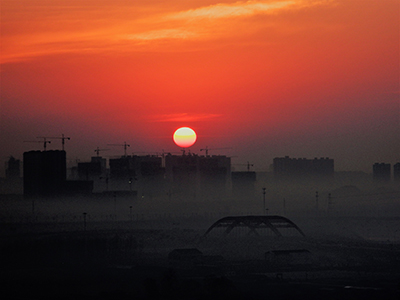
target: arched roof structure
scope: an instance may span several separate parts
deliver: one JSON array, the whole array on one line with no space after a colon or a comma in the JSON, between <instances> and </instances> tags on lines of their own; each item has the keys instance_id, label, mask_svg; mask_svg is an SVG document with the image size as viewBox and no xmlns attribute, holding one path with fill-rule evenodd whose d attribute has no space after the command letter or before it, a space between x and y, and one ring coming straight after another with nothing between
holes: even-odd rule
<instances>
[{"instance_id":1,"label":"arched roof structure","mask_svg":"<svg viewBox=\"0 0 400 300\"><path fill-rule=\"evenodd\" d=\"M221 227L226 228L224 232L227 236L235 227L248 227L251 233L258 235L257 229L270 229L277 236L282 236L282 234L279 230L279 228L295 228L302 236L306 236L297 225L290 220L284 217L280 216L249 216L231 216L225 217L217 221L206 231L205 236L211 231L215 228Z\"/></svg>"}]
</instances>

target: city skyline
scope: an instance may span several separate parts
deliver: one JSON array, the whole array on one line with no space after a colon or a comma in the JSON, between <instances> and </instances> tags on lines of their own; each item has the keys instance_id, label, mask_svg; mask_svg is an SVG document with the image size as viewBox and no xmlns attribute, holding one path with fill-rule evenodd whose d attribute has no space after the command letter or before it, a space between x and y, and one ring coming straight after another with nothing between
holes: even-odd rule
<instances>
[{"instance_id":1,"label":"city skyline","mask_svg":"<svg viewBox=\"0 0 400 300\"><path fill-rule=\"evenodd\" d=\"M124 142L117 144L103 144L104 147L97 146L91 153L87 153L82 157L77 156L73 157L66 152L66 161L68 169L75 167L82 162L88 162L94 158L102 158L107 161L118 158L135 156L142 157L148 156L163 157L168 154L173 156L190 155L203 157L212 156L225 156L231 158L233 170L240 171L251 170L257 172L273 172L273 167L275 159L305 160L309 161L316 160L335 160L335 172L341 172L345 171L354 172L364 172L372 175L374 164L388 164L393 166L400 161L380 161L370 162L369 168L365 170L359 169L337 170L336 166L337 162L334 157L323 156L319 157L313 157L309 156L297 157L290 156L285 154L274 157L269 161L264 161L264 165L258 165L246 159L238 161L236 156L231 153L235 153L234 149L228 147L220 148L208 147L200 148L199 146L181 147L175 145L177 151L168 151L164 149L160 151L132 151L130 143ZM30 144L22 154L26 152L64 150L68 147L66 140L70 140L70 137L67 137L63 134L58 137L38 137L26 142ZM4 169L0 169L0 177L4 177L7 167L7 163L9 159L23 161L22 155L20 156L10 154L4 161ZM37 146L32 146L34 144Z\"/></svg>"},{"instance_id":2,"label":"city skyline","mask_svg":"<svg viewBox=\"0 0 400 300\"><path fill-rule=\"evenodd\" d=\"M124 150L124 154L114 155L101 155L99 154L112 149L100 149L98 146L94 151L95 155L91 155L90 158L81 160L77 156L75 161L67 159L67 153L64 148L64 142L62 142L62 149L47 149L47 145L52 141L42 137L43 140L38 142L44 147L40 150L29 150L24 152L23 156L30 153L64 153L66 167L70 172L74 169L79 168L79 165L88 165L94 162L97 164L102 161L104 171L110 172L111 168L111 161L114 161L134 158L143 159L155 158L160 159L160 167L165 164L165 158L168 157L180 158L191 157L202 159L207 158L225 158L229 159L232 171L236 171L241 172L245 171L254 173L258 172L263 173L273 173L276 177L287 173L296 176L300 176L303 172L305 175L309 171L327 175L332 176L337 172L344 172L341 170L335 170L335 158L325 157L294 157L284 156L274 157L269 166L268 170L260 170L254 167L254 164L249 161L243 164L237 164L231 161L233 157L220 151L230 148L219 148L209 149L208 147L201 149L197 152L191 152L190 147L180 147L181 152L168 152L170 151L130 153L126 150L131 146L127 143L121 144L109 144L109 146L122 146ZM400 162L374 162L371 166L371 172L364 172L366 174L377 175L374 173L379 172L377 168L384 168L385 176L389 176L389 181L391 175L398 176L398 169ZM5 164L5 173L10 172L15 175L9 175L14 178L18 168L18 177L22 177L24 159L17 159L11 154ZM361 170L346 171L352 173L363 172ZM210 155L209 151L219 151ZM7 174L4 175L7 179Z\"/></svg>"},{"instance_id":3,"label":"city skyline","mask_svg":"<svg viewBox=\"0 0 400 300\"><path fill-rule=\"evenodd\" d=\"M274 157L329 157L335 159L335 170L372 172L372 165L377 162L393 163L400 162L399 91L399 3L395 0L357 2L340 0L244 1L185 1L173 0L163 4L156 1L95 1L65 0L51 1L3 0L2 4L1 109L0 123L1 135L0 158L3 162L0 173L4 175L4 164L11 155L20 160L25 151L42 150L42 144L23 143L41 137L58 137L62 134L71 138L65 145L68 162L80 159L89 160L96 148L110 148L104 156L123 155L123 147L108 147L107 144L130 144L129 153L143 153L180 152L180 148L173 143L172 135L178 127L189 126L197 132L197 142L189 151L200 154L200 149L209 148L211 154L224 154L232 157L233 164L253 163L256 171L267 171ZM59 138L46 146L49 150L62 149ZM217 148L231 148L221 152Z\"/></svg>"}]
</instances>

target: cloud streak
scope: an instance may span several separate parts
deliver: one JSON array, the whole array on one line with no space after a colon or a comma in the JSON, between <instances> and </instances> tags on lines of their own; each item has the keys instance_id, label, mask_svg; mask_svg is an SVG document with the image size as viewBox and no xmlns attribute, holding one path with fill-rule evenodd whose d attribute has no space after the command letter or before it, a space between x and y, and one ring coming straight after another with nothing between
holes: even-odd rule
<instances>
[{"instance_id":1,"label":"cloud streak","mask_svg":"<svg viewBox=\"0 0 400 300\"><path fill-rule=\"evenodd\" d=\"M289 6L295 4L295 1L272 2L270 1L248 1L244 2L238 2L231 4L218 4L191 10L176 13L169 16L166 18L191 21L197 19L217 19L235 17L239 17L248 16L256 14L267 13L271 13L276 10L284 8Z\"/></svg>"},{"instance_id":2,"label":"cloud streak","mask_svg":"<svg viewBox=\"0 0 400 300\"><path fill-rule=\"evenodd\" d=\"M179 113L177 114L164 114L156 115L150 118L150 121L155 122L196 122L203 121L209 119L213 119L218 118L222 116L222 114L195 114L183 113Z\"/></svg>"},{"instance_id":3,"label":"cloud streak","mask_svg":"<svg viewBox=\"0 0 400 300\"><path fill-rule=\"evenodd\" d=\"M197 33L190 31L184 28L174 28L170 29L166 29L154 30L146 32L130 35L126 39L132 40L149 41L163 39L182 39L195 38L199 35Z\"/></svg>"},{"instance_id":4,"label":"cloud streak","mask_svg":"<svg viewBox=\"0 0 400 300\"><path fill-rule=\"evenodd\" d=\"M232 22L238 22L238 18L250 17L259 14L267 14L277 12L277 10L292 6L297 2L293 1L270 2L272 1L248 1L241 2L218 4L166 14L157 22L161 26L170 27L167 29L161 29L145 31L127 36L129 40L149 41L164 39L181 40L194 39L210 39L222 34L226 34L226 29L232 30ZM226 26L227 23L231 25Z\"/></svg>"}]
</instances>

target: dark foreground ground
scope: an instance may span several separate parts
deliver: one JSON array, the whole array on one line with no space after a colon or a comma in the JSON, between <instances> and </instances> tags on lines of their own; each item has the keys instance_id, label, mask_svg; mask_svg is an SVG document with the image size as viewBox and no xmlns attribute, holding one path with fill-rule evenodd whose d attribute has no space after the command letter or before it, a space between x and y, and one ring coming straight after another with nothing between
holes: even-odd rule
<instances>
[{"instance_id":1,"label":"dark foreground ground","mask_svg":"<svg viewBox=\"0 0 400 300\"><path fill-rule=\"evenodd\" d=\"M19 225L3 224L1 237L1 266L0 279L2 299L197 299L400 299L400 246L395 243L370 242L363 239L313 236L303 237L233 237L229 238L211 237L203 238L205 229L192 226L193 222L173 223L118 222L98 224L90 224L90 228L82 228L82 224L57 224L36 223ZM307 257L301 259L267 260L264 254L272 250L297 250L307 250ZM197 248L202 253L194 257L167 258L171 250Z\"/></svg>"},{"instance_id":2,"label":"dark foreground ground","mask_svg":"<svg viewBox=\"0 0 400 300\"><path fill-rule=\"evenodd\" d=\"M295 236L282 238L270 237L203 237L205 230L193 221L177 223L131 222L117 222L90 224L90 228L82 230L82 224L57 224L35 223L19 225L4 224L1 239L1 268L0 279L3 295L10 299L244 299L400 299L400 245L393 243L369 242L363 239L313 236L304 238ZM297 250L307 250L307 257L299 259L266 259L265 254L272 250ZM171 259L167 256L172 250L195 248L202 252L198 255Z\"/></svg>"}]
</instances>

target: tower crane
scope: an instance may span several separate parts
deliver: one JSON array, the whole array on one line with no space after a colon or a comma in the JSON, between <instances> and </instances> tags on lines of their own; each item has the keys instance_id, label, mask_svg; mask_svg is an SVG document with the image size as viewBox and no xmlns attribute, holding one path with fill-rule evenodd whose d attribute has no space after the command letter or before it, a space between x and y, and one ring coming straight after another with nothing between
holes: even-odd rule
<instances>
[{"instance_id":1,"label":"tower crane","mask_svg":"<svg viewBox=\"0 0 400 300\"><path fill-rule=\"evenodd\" d=\"M48 138L42 137L38 137L36 138L41 138L44 140L42 141L25 141L23 142L36 143L43 143L44 152L45 150L46 152L46 147L48 143L50 143L52 142L46 139Z\"/></svg>"},{"instance_id":2,"label":"tower crane","mask_svg":"<svg viewBox=\"0 0 400 300\"><path fill-rule=\"evenodd\" d=\"M200 151L205 151L207 157L208 155L208 151L211 150L220 150L229 149L233 149L229 147L221 148L215 148L209 149L207 145L204 149L200 149Z\"/></svg>"},{"instance_id":3,"label":"tower crane","mask_svg":"<svg viewBox=\"0 0 400 300\"><path fill-rule=\"evenodd\" d=\"M62 150L64 151L65 140L70 140L70 137L65 137L63 133L61 137L39 137L37 138L57 139L61 139L62 141Z\"/></svg>"},{"instance_id":4,"label":"tower crane","mask_svg":"<svg viewBox=\"0 0 400 300\"><path fill-rule=\"evenodd\" d=\"M247 162L247 171L249 172L250 171L250 167L255 165L253 164L249 164L251 163Z\"/></svg>"},{"instance_id":5,"label":"tower crane","mask_svg":"<svg viewBox=\"0 0 400 300\"><path fill-rule=\"evenodd\" d=\"M180 152L168 152L164 151L164 150L163 148L161 153L162 154L160 154L163 159L166 155L178 154Z\"/></svg>"},{"instance_id":6,"label":"tower crane","mask_svg":"<svg viewBox=\"0 0 400 300\"><path fill-rule=\"evenodd\" d=\"M110 149L99 149L99 147L98 147L93 151L97 154L97 158L99 156L99 152L102 151L106 151Z\"/></svg>"},{"instance_id":7,"label":"tower crane","mask_svg":"<svg viewBox=\"0 0 400 300\"><path fill-rule=\"evenodd\" d=\"M254 164L250 164L248 161L247 164L233 164L236 165L246 165L247 167L247 171L249 172L250 171L250 167L254 166Z\"/></svg>"},{"instance_id":8,"label":"tower crane","mask_svg":"<svg viewBox=\"0 0 400 300\"><path fill-rule=\"evenodd\" d=\"M125 142L123 143L125 144L106 144L109 146L124 146L124 156L127 156L127 147L130 147L130 145Z\"/></svg>"}]
</instances>

